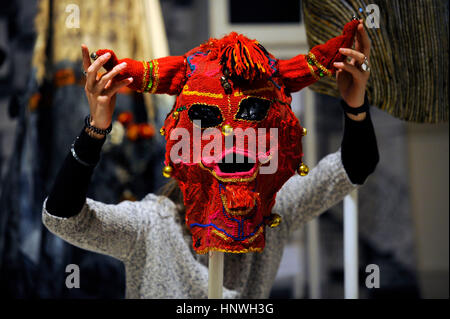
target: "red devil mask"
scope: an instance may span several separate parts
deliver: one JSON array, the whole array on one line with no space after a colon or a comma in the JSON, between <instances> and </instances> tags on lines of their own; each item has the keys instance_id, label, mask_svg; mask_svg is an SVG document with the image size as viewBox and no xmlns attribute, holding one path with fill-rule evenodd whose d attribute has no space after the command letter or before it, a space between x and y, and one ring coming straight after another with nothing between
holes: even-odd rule
<instances>
[{"instance_id":1,"label":"red devil mask","mask_svg":"<svg viewBox=\"0 0 450 319\"><path fill-rule=\"evenodd\" d=\"M164 58L141 62L128 59L118 60L111 50L97 50L97 57L109 51L113 55L104 67L109 70L119 63L127 61L127 69L121 73L119 79L132 76L134 80L130 87L141 92L164 93L178 95L175 104L160 132L167 138L164 176L176 178L183 193L186 210L186 223L193 235L193 247L197 253L205 253L211 250L236 253L263 250L265 243L265 225L276 226L280 221L279 216L271 214L277 192L288 179L298 170L301 175L307 174L307 167L301 162L303 157L301 140L304 130L290 108L291 98L290 93L312 84L324 76L332 76L335 72L333 62L342 61L345 57L338 52L339 48L352 46L358 20L353 20L346 25L342 35L312 48L308 55L300 55L288 60L278 60L269 53L256 41L235 33L230 34L221 39L212 39L182 56Z\"/></svg>"}]
</instances>

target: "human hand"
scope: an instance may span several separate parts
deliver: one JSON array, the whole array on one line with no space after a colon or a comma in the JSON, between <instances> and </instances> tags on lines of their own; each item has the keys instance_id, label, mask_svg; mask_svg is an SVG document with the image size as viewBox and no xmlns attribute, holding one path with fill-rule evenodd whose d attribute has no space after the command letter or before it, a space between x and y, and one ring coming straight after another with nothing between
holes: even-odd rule
<instances>
[{"instance_id":1,"label":"human hand","mask_svg":"<svg viewBox=\"0 0 450 319\"><path fill-rule=\"evenodd\" d=\"M369 78L370 72L361 70L361 67L366 57L369 62L370 54L370 40L363 26L362 20L361 19L357 29L356 38L355 49L340 48L340 53L352 59L349 61L339 62L335 62L334 65L337 69L336 76L337 85L341 95L345 102L351 107L359 107L363 105L366 87ZM349 115L352 119L361 120L366 117L364 112L356 116L349 113Z\"/></svg>"},{"instance_id":2,"label":"human hand","mask_svg":"<svg viewBox=\"0 0 450 319\"><path fill-rule=\"evenodd\" d=\"M117 92L123 87L128 85L133 82L133 78L129 78L119 81L115 80L115 76L119 74L122 70L126 68L126 63L122 63L117 65L112 69L99 77L98 72L103 65L108 61L111 56L109 53L103 55L91 64L88 47L84 44L81 46L83 59L83 66L86 73L86 80L85 91L88 99L90 110L90 115L91 125L100 129L105 129L109 127L112 121L112 117L114 112L116 97ZM93 134L96 138L102 138L105 136L97 136Z\"/></svg>"}]
</instances>

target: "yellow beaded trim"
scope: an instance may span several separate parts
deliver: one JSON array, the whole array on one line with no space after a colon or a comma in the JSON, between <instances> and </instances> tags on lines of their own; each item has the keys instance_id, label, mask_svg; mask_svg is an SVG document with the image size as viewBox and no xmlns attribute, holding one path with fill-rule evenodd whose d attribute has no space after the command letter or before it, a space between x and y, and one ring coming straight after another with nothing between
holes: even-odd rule
<instances>
[{"instance_id":1,"label":"yellow beaded trim","mask_svg":"<svg viewBox=\"0 0 450 319\"><path fill-rule=\"evenodd\" d=\"M148 83L145 90L146 92L150 91L151 88L153 83L152 78L153 68L153 64L151 60L149 63L147 63L149 66L149 76Z\"/></svg>"},{"instance_id":2,"label":"yellow beaded trim","mask_svg":"<svg viewBox=\"0 0 450 319\"><path fill-rule=\"evenodd\" d=\"M262 252L263 249L259 247L249 247L248 249L238 250L229 250L221 248L215 247L208 247L203 250L199 251L196 252L199 254L204 254L209 252L210 251L216 251L228 253L239 253L258 252Z\"/></svg>"},{"instance_id":3,"label":"yellow beaded trim","mask_svg":"<svg viewBox=\"0 0 450 319\"><path fill-rule=\"evenodd\" d=\"M254 235L245 240L247 243L251 243L255 241L259 235L263 232L265 226L261 225ZM222 239L228 242L228 241L232 241L232 238L229 237L213 228L212 231L212 233L216 235Z\"/></svg>"},{"instance_id":4,"label":"yellow beaded trim","mask_svg":"<svg viewBox=\"0 0 450 319\"><path fill-rule=\"evenodd\" d=\"M223 98L223 96L222 94L218 94L206 92L190 91L188 85L185 85L183 89L183 90L182 94L187 95L192 95L208 97L213 98Z\"/></svg>"},{"instance_id":5,"label":"yellow beaded trim","mask_svg":"<svg viewBox=\"0 0 450 319\"><path fill-rule=\"evenodd\" d=\"M152 94L155 93L159 84L159 65L157 60L152 60L154 68L153 77L154 83L153 87L151 91Z\"/></svg>"},{"instance_id":6,"label":"yellow beaded trim","mask_svg":"<svg viewBox=\"0 0 450 319\"><path fill-rule=\"evenodd\" d=\"M257 232L254 235L247 239L248 243L251 243L256 240L257 237L263 232L264 228L264 227L265 226L261 225Z\"/></svg>"},{"instance_id":7,"label":"yellow beaded trim","mask_svg":"<svg viewBox=\"0 0 450 319\"><path fill-rule=\"evenodd\" d=\"M332 76L332 73L326 68L318 62L315 56L311 51L310 53L309 51L308 56L321 71L325 74L330 77Z\"/></svg>"},{"instance_id":8,"label":"yellow beaded trim","mask_svg":"<svg viewBox=\"0 0 450 319\"><path fill-rule=\"evenodd\" d=\"M308 63L307 64L309 68L310 72L316 80L320 80L320 78L315 72L312 66Z\"/></svg>"},{"instance_id":9,"label":"yellow beaded trim","mask_svg":"<svg viewBox=\"0 0 450 319\"><path fill-rule=\"evenodd\" d=\"M148 71L147 61L146 63L146 61L142 61L142 62L144 69L144 74L142 79L142 83L141 92L145 92L145 89L147 85L146 80L147 75Z\"/></svg>"},{"instance_id":10,"label":"yellow beaded trim","mask_svg":"<svg viewBox=\"0 0 450 319\"><path fill-rule=\"evenodd\" d=\"M218 236L222 239L226 241L230 241L233 239L229 237L213 228L211 231L212 231L212 233Z\"/></svg>"}]
</instances>

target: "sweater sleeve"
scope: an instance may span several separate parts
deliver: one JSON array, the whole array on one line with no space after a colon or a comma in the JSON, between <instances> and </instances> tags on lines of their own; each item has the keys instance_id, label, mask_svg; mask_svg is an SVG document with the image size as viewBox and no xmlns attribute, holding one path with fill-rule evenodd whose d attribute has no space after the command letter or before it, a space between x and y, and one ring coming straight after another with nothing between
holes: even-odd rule
<instances>
[{"instance_id":1,"label":"sweater sleeve","mask_svg":"<svg viewBox=\"0 0 450 319\"><path fill-rule=\"evenodd\" d=\"M276 201L273 211L280 214L288 226L288 232L291 233L307 222L316 217L343 199L348 193L357 188L357 185L352 183L347 174L341 160L341 150L324 157L310 172L308 175L303 177L296 174L289 179L283 186L277 194Z\"/></svg>"},{"instance_id":2,"label":"sweater sleeve","mask_svg":"<svg viewBox=\"0 0 450 319\"><path fill-rule=\"evenodd\" d=\"M379 159L378 149L374 130L369 111L364 121L354 121L345 114L344 132L340 150L323 158L311 171L306 177L295 175L288 180L280 190L277 196L274 212L280 212L288 225L289 232L293 231L305 223L319 215L336 204L359 185L363 184L369 175L374 171Z\"/></svg>"},{"instance_id":3,"label":"sweater sleeve","mask_svg":"<svg viewBox=\"0 0 450 319\"><path fill-rule=\"evenodd\" d=\"M67 155L54 183L53 188L43 204L42 219L44 224L51 232L72 244L81 248L109 255L123 261L127 259L140 236L143 236L145 227L148 223L148 218L137 202L124 201L116 205L105 204L86 197L88 187L94 168L100 157L100 153L104 140L92 139L83 129L74 144L74 149L77 156L82 162L90 163L90 166L84 165L75 159L71 152Z\"/></svg>"},{"instance_id":4,"label":"sweater sleeve","mask_svg":"<svg viewBox=\"0 0 450 319\"><path fill-rule=\"evenodd\" d=\"M134 249L137 242L145 236L150 221L140 202L123 201L118 204L107 204L87 198L78 214L70 217L63 217L55 216L46 209L45 201L42 216L42 221L49 231L75 246L95 252L105 254L116 258L123 261L127 261ZM156 206L156 202L148 204Z\"/></svg>"}]
</instances>

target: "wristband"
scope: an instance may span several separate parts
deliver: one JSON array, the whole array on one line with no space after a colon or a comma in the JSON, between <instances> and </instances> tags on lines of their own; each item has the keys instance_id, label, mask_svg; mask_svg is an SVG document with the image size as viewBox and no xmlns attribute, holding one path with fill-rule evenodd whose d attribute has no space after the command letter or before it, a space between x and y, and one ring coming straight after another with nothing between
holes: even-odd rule
<instances>
[{"instance_id":1,"label":"wristband","mask_svg":"<svg viewBox=\"0 0 450 319\"><path fill-rule=\"evenodd\" d=\"M85 119L85 127L99 135L107 135L111 132L112 128L112 122L110 125L107 129L100 129L91 125L90 122L90 115L87 115Z\"/></svg>"},{"instance_id":2,"label":"wristband","mask_svg":"<svg viewBox=\"0 0 450 319\"><path fill-rule=\"evenodd\" d=\"M358 107L350 107L342 98L341 101L341 106L346 113L349 113L355 115L369 111L370 105L369 106L367 95L365 95L364 99L364 103L362 106Z\"/></svg>"}]
</instances>

